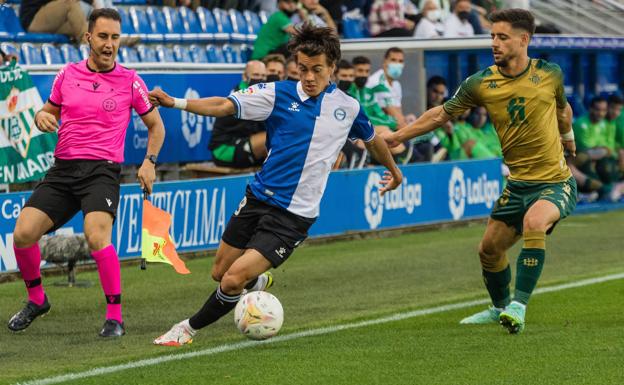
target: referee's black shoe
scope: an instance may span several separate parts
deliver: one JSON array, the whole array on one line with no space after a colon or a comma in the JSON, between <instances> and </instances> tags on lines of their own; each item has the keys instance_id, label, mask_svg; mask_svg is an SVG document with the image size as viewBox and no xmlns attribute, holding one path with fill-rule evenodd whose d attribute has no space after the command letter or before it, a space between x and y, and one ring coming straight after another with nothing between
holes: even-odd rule
<instances>
[{"instance_id":1,"label":"referee's black shoe","mask_svg":"<svg viewBox=\"0 0 624 385\"><path fill-rule=\"evenodd\" d=\"M29 300L25 307L13 316L9 321L7 326L10 330L14 332L18 332L26 329L37 317L41 316L45 316L50 310L51 306L48 300L47 296L44 296L44 301L40 306Z\"/></svg>"},{"instance_id":2,"label":"referee's black shoe","mask_svg":"<svg viewBox=\"0 0 624 385\"><path fill-rule=\"evenodd\" d=\"M120 337L125 335L124 323L116 320L111 319L107 319L104 324L99 334L102 337Z\"/></svg>"}]
</instances>

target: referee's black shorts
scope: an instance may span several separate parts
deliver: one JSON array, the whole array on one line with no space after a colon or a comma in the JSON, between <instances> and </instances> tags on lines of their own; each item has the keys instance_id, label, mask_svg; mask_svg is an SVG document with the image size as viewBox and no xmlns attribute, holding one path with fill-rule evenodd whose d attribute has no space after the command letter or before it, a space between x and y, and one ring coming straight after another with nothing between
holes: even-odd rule
<instances>
[{"instance_id":1,"label":"referee's black shorts","mask_svg":"<svg viewBox=\"0 0 624 385\"><path fill-rule=\"evenodd\" d=\"M283 263L300 243L307 238L309 228L315 222L315 218L307 218L299 216L284 209L270 205L256 198L248 186L247 191L237 210L230 219L222 236L222 240L230 246L241 249L254 249L261 253L275 268Z\"/></svg>"},{"instance_id":2,"label":"referee's black shorts","mask_svg":"<svg viewBox=\"0 0 624 385\"><path fill-rule=\"evenodd\" d=\"M120 196L120 183L121 165L112 161L100 160L64 160L56 158L54 166L47 172L45 177L35 188L25 206L39 209L48 215L54 224L50 232L58 229L71 219L80 209L86 217L89 212L100 211L109 212L115 219Z\"/></svg>"}]
</instances>

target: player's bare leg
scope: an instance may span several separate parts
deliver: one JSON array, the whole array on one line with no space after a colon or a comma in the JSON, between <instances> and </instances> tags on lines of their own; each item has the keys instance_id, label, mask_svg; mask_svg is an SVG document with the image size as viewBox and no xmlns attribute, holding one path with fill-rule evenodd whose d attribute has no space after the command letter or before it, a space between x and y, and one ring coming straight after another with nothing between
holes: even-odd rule
<instances>
[{"instance_id":1,"label":"player's bare leg","mask_svg":"<svg viewBox=\"0 0 624 385\"><path fill-rule=\"evenodd\" d=\"M242 256L245 250L234 247L221 240L212 269L211 274L214 281L221 282L223 276L237 259ZM272 286L273 282L273 277L271 273L267 271L250 281L245 287L245 291L254 291L265 290Z\"/></svg>"},{"instance_id":2,"label":"player's bare leg","mask_svg":"<svg viewBox=\"0 0 624 385\"><path fill-rule=\"evenodd\" d=\"M560 217L559 208L553 203L547 200L541 199L533 204L524 216L523 225L523 234L524 244L517 261L516 281L513 302L500 314L500 322L512 334L518 333L524 330L526 306L541 274L545 258L545 242L546 232Z\"/></svg>"},{"instance_id":3,"label":"player's bare leg","mask_svg":"<svg viewBox=\"0 0 624 385\"><path fill-rule=\"evenodd\" d=\"M100 280L107 304L105 322L99 334L101 337L119 337L125 334L125 331L122 314L121 297L121 277L119 259L115 249L111 242L112 233L113 217L110 213L101 211L89 212L85 217L84 224L85 236L93 258L97 264Z\"/></svg>"},{"instance_id":4,"label":"player's bare leg","mask_svg":"<svg viewBox=\"0 0 624 385\"><path fill-rule=\"evenodd\" d=\"M506 251L517 242L520 237L513 226L510 226L503 222L495 219L489 218L484 235L479 246L479 254L484 282L492 301L493 306L481 312L465 318L460 321L461 324L479 324L498 323L500 314L510 301L510 291L509 286L511 279L511 271Z\"/></svg>"},{"instance_id":5,"label":"player's bare leg","mask_svg":"<svg viewBox=\"0 0 624 385\"><path fill-rule=\"evenodd\" d=\"M49 312L50 306L42 285L40 270L41 258L38 242L43 235L53 227L53 221L41 210L31 207L26 207L20 212L14 231L14 250L17 263L28 292L28 301L26 306L12 317L8 323L8 328L13 331L21 331L25 329L39 316L43 316Z\"/></svg>"}]
</instances>

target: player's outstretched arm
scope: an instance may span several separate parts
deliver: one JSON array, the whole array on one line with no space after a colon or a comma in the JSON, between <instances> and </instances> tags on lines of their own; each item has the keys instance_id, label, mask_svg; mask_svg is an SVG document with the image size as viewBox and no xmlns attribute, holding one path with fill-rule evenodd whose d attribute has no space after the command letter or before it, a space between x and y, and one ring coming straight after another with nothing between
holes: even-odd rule
<instances>
[{"instance_id":1,"label":"player's outstretched arm","mask_svg":"<svg viewBox=\"0 0 624 385\"><path fill-rule=\"evenodd\" d=\"M197 114L207 116L222 117L236 114L234 102L226 98L220 97L212 97L197 99L183 99L173 98L161 89L156 88L149 92L150 101L153 105L180 109Z\"/></svg>"},{"instance_id":2,"label":"player's outstretched arm","mask_svg":"<svg viewBox=\"0 0 624 385\"><path fill-rule=\"evenodd\" d=\"M438 106L428 110L415 121L407 126L392 133L384 134L383 137L390 147L395 147L400 143L415 137L428 133L438 127L442 126L452 118L444 109L443 106Z\"/></svg>"},{"instance_id":3,"label":"player's outstretched arm","mask_svg":"<svg viewBox=\"0 0 624 385\"><path fill-rule=\"evenodd\" d=\"M157 157L164 142L165 132L164 126L160 114L157 109L153 109L152 111L141 117L148 130L147 155L153 155ZM152 187L155 180L155 164L146 157L138 171L137 177L142 189L147 190L148 194L152 192Z\"/></svg>"},{"instance_id":4,"label":"player's outstretched arm","mask_svg":"<svg viewBox=\"0 0 624 385\"><path fill-rule=\"evenodd\" d=\"M384 141L384 139L379 136L375 136L371 141L365 143L367 149L375 159L388 169L385 173L380 183L383 186L380 189L380 194L383 195L388 191L393 190L401 184L402 180L402 174L395 162L388 147Z\"/></svg>"},{"instance_id":5,"label":"player's outstretched arm","mask_svg":"<svg viewBox=\"0 0 624 385\"><path fill-rule=\"evenodd\" d=\"M557 109L557 114L558 128L561 135L562 141L564 147L572 156L576 156L576 147L573 129L572 126L572 120L573 112L571 107L569 103L566 103L566 106L562 109Z\"/></svg>"},{"instance_id":6,"label":"player's outstretched arm","mask_svg":"<svg viewBox=\"0 0 624 385\"><path fill-rule=\"evenodd\" d=\"M45 132L55 132L58 128L58 122L60 119L60 108L53 105L49 102L46 102L41 109L36 113L34 118L35 124L40 131Z\"/></svg>"}]
</instances>

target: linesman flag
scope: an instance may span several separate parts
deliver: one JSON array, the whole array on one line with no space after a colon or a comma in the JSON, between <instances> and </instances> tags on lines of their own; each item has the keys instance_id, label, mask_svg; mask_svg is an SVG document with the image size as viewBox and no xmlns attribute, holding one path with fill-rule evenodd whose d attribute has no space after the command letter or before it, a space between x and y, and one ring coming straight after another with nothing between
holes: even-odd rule
<instances>
[{"instance_id":1,"label":"linesman flag","mask_svg":"<svg viewBox=\"0 0 624 385\"><path fill-rule=\"evenodd\" d=\"M170 236L169 231L171 224L171 215L168 213L152 205L148 199L144 199L143 203L142 230L142 258L148 262L157 262L166 263L172 265L178 274L190 274L190 272L186 267L184 262L179 257L175 249L175 246Z\"/></svg>"}]
</instances>

